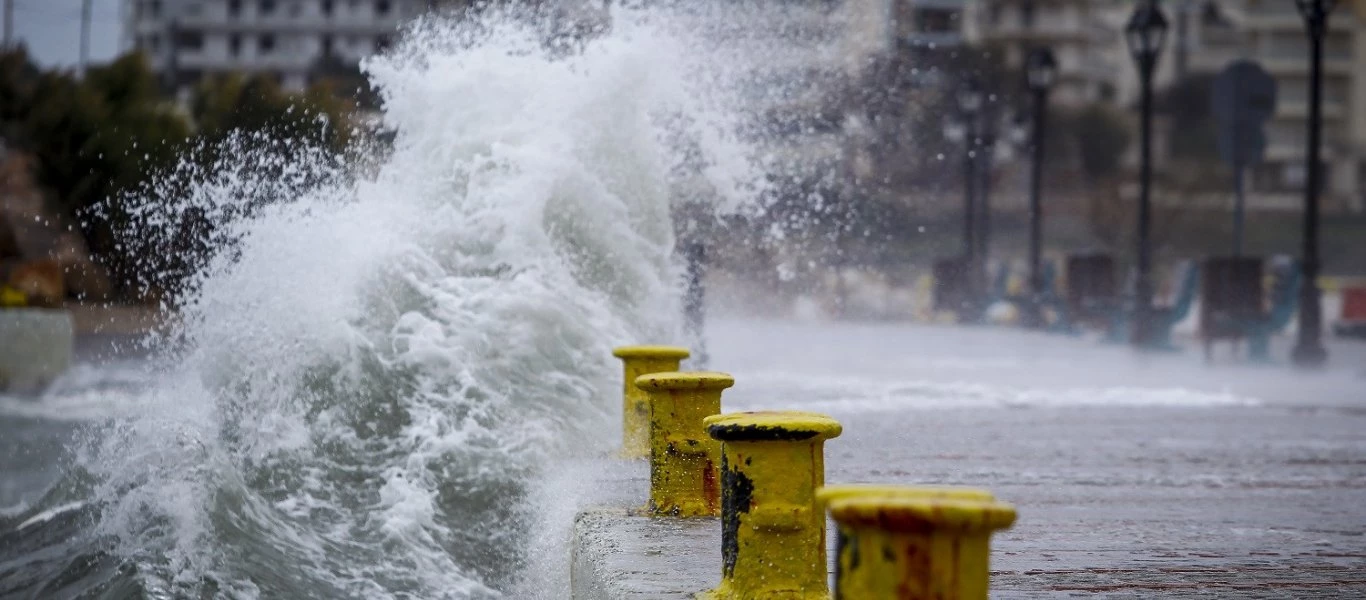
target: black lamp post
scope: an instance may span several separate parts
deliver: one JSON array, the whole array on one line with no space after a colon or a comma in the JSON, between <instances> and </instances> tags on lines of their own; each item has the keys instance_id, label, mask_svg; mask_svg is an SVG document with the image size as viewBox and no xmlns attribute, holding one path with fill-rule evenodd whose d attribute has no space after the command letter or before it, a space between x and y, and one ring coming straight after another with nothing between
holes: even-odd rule
<instances>
[{"instance_id":1,"label":"black lamp post","mask_svg":"<svg viewBox=\"0 0 1366 600\"><path fill-rule=\"evenodd\" d=\"M1042 325L1042 317L1039 311L1044 286L1041 270L1042 217L1041 196L1046 118L1048 93L1056 78L1056 60L1050 47L1039 47L1031 51L1025 63L1026 81L1033 96L1033 129L1031 137L1031 148L1032 160L1029 207L1029 271L1030 295L1024 316L1028 327L1038 327Z\"/></svg>"},{"instance_id":2,"label":"black lamp post","mask_svg":"<svg viewBox=\"0 0 1366 600\"><path fill-rule=\"evenodd\" d=\"M1296 4L1305 22L1310 42L1311 68L1309 87L1309 108L1304 218L1303 226L1302 273L1299 303L1298 340L1292 351L1292 361L1300 367L1318 367L1326 361L1327 353L1321 339L1322 319L1321 294L1316 280L1319 272L1318 239L1318 202L1321 183L1320 149L1322 66L1323 41L1329 17L1336 4L1335 0L1296 0Z\"/></svg>"},{"instance_id":3,"label":"black lamp post","mask_svg":"<svg viewBox=\"0 0 1366 600\"><path fill-rule=\"evenodd\" d=\"M984 101L981 83L973 76L963 82L956 95L963 130L964 150L964 218L963 255L969 269L974 262L976 245L975 241L976 229L975 219L976 173L976 162L975 158L979 134L979 115Z\"/></svg>"},{"instance_id":4,"label":"black lamp post","mask_svg":"<svg viewBox=\"0 0 1366 600\"><path fill-rule=\"evenodd\" d=\"M974 255L977 261L974 273L979 283L979 297L983 303L981 308L985 309L990 281L988 266L990 259L990 242L992 231L991 189L993 169L993 160L997 151L998 134L1001 126L998 120L1000 116L994 95L989 95L978 116L978 137L976 141L976 174L978 182L976 186L975 219L978 228L975 237L977 245Z\"/></svg>"},{"instance_id":5,"label":"black lamp post","mask_svg":"<svg viewBox=\"0 0 1366 600\"><path fill-rule=\"evenodd\" d=\"M977 176L977 156L980 132L980 115L985 100L981 84L974 76L961 81L954 97L958 110L956 119L951 119L945 123L944 134L949 141L962 142L964 146L963 163L964 188L962 252L954 267L954 302L966 321L976 320L978 308L978 292L976 262L978 228L976 218Z\"/></svg>"},{"instance_id":6,"label":"black lamp post","mask_svg":"<svg viewBox=\"0 0 1366 600\"><path fill-rule=\"evenodd\" d=\"M1131 54L1139 70L1141 85L1141 125L1140 170L1137 235L1137 268L1131 341L1136 346L1143 347L1147 345L1151 331L1151 306L1153 291L1151 279L1151 246L1149 234L1151 216L1150 203L1151 170L1152 82L1155 69L1165 41L1168 23L1156 0L1146 0L1137 6L1125 28L1125 38Z\"/></svg>"}]
</instances>

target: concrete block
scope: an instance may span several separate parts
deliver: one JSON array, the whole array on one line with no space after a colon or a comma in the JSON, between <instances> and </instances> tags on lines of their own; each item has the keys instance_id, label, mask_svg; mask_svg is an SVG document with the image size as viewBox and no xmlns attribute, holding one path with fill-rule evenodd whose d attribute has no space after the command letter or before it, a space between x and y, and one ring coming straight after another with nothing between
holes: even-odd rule
<instances>
[{"instance_id":1,"label":"concrete block","mask_svg":"<svg viewBox=\"0 0 1366 600\"><path fill-rule=\"evenodd\" d=\"M683 600L718 585L721 572L721 527L718 518L657 518L634 515L621 508L603 508L584 511L575 519L571 579L573 600Z\"/></svg>"},{"instance_id":2,"label":"concrete block","mask_svg":"<svg viewBox=\"0 0 1366 600\"><path fill-rule=\"evenodd\" d=\"M31 308L7 308L0 311L0 391L15 392L31 392L39 390L65 371L71 364L74 341L74 325L69 311Z\"/></svg>"}]
</instances>

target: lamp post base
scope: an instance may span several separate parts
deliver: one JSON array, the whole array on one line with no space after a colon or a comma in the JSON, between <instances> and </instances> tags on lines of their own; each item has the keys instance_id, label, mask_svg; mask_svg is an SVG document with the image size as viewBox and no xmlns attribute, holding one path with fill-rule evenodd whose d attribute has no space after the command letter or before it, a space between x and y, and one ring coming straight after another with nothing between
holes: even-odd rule
<instances>
[{"instance_id":1,"label":"lamp post base","mask_svg":"<svg viewBox=\"0 0 1366 600\"><path fill-rule=\"evenodd\" d=\"M1035 329L1043 329L1047 324L1043 314L1041 303L1036 297L1031 297L1021 303L1020 323L1024 328Z\"/></svg>"},{"instance_id":2,"label":"lamp post base","mask_svg":"<svg viewBox=\"0 0 1366 600\"><path fill-rule=\"evenodd\" d=\"M1327 354L1326 350L1321 343L1299 343L1293 349L1291 353L1292 362L1298 367L1307 368L1316 368L1321 367L1327 362Z\"/></svg>"}]
</instances>

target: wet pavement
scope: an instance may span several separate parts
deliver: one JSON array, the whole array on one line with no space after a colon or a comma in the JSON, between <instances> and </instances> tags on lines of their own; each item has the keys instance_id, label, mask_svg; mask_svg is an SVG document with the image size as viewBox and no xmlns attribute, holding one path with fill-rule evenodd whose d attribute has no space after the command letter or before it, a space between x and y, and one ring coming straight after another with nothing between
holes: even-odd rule
<instances>
[{"instance_id":1,"label":"wet pavement","mask_svg":"<svg viewBox=\"0 0 1366 600\"><path fill-rule=\"evenodd\" d=\"M724 396L724 411L780 408L823 411L843 422L845 434L827 443L827 481L967 485L987 488L1019 509L1017 526L994 537L992 589L995 597L1139 596L1148 597L1366 597L1366 381L1356 368L1366 346L1334 346L1335 364L1327 370L1305 377L1282 365L1203 364L1196 351L1141 357L1126 349L1100 346L1088 340L984 330L960 334L936 328L743 322L712 326L712 368L734 373L738 384ZM685 543L701 586L720 556L704 526ZM662 574L682 575L676 566L659 565ZM626 538L648 541L650 536L636 530ZM653 563L625 560L640 570ZM642 478L624 487L645 486Z\"/></svg>"},{"instance_id":2,"label":"wet pavement","mask_svg":"<svg viewBox=\"0 0 1366 600\"><path fill-rule=\"evenodd\" d=\"M1010 409L983 414L979 411L936 411L918 415L912 432L895 420L843 414L847 436L828 445L828 481L875 481L984 486L1019 508L1017 526L994 537L993 586L1004 597L1090 592L1279 597L1312 595L1366 597L1366 411L1267 407L1164 408L1087 408L1077 409Z\"/></svg>"}]
</instances>

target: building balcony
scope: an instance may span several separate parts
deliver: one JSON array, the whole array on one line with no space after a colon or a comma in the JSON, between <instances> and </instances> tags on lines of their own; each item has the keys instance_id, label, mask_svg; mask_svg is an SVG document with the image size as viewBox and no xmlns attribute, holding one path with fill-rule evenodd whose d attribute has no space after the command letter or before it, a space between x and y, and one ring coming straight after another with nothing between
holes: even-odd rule
<instances>
[{"instance_id":1,"label":"building balcony","mask_svg":"<svg viewBox=\"0 0 1366 600\"><path fill-rule=\"evenodd\" d=\"M1277 76L1294 76L1307 77L1310 70L1310 64L1309 57L1305 55L1261 55L1254 57L1270 75ZM1352 59L1344 56L1325 56L1323 60L1324 73L1331 75L1354 75L1355 69Z\"/></svg>"},{"instance_id":2,"label":"building balcony","mask_svg":"<svg viewBox=\"0 0 1366 600\"><path fill-rule=\"evenodd\" d=\"M989 40L1032 42L1055 42L1060 41L1083 42L1090 41L1093 35L1091 28L1082 23L1061 21L1039 18L1031 26L1016 22L1006 22L984 27L981 36Z\"/></svg>"},{"instance_id":3,"label":"building balcony","mask_svg":"<svg viewBox=\"0 0 1366 600\"><path fill-rule=\"evenodd\" d=\"M966 3L965 0L914 0L913 5L915 9L946 10L961 10Z\"/></svg>"},{"instance_id":4,"label":"building balcony","mask_svg":"<svg viewBox=\"0 0 1366 600\"><path fill-rule=\"evenodd\" d=\"M330 32L340 34L362 34L369 35L397 31L400 25L399 19L376 20L310 19L286 19L282 18L262 19L239 19L226 21L206 18L202 19L183 19L176 22L178 28L184 30L200 30L210 32L267 32L287 34L296 33Z\"/></svg>"},{"instance_id":5,"label":"building balcony","mask_svg":"<svg viewBox=\"0 0 1366 600\"><path fill-rule=\"evenodd\" d=\"M1188 66L1191 71L1198 73L1217 73L1233 62L1246 57L1242 51L1233 49L1212 51L1207 49L1198 49L1188 54Z\"/></svg>"},{"instance_id":6,"label":"building balcony","mask_svg":"<svg viewBox=\"0 0 1366 600\"><path fill-rule=\"evenodd\" d=\"M1278 101L1276 108L1276 118L1283 118L1307 119L1309 112L1308 102L1302 98L1298 99L1287 99L1283 97ZM1340 100L1325 100L1322 106L1322 116L1325 121L1325 126L1330 125L1334 121L1347 118L1348 114L1346 103Z\"/></svg>"},{"instance_id":7,"label":"building balcony","mask_svg":"<svg viewBox=\"0 0 1366 600\"><path fill-rule=\"evenodd\" d=\"M1295 140L1269 140L1263 159L1264 162L1274 162L1298 164L1305 162L1307 132ZM1334 149L1334 145L1330 143L1324 143L1320 149L1321 160L1326 163L1333 163L1341 158L1341 154Z\"/></svg>"},{"instance_id":8,"label":"building balcony","mask_svg":"<svg viewBox=\"0 0 1366 600\"><path fill-rule=\"evenodd\" d=\"M254 3L244 3L243 10L231 15L225 3L217 2L191 2L183 4L173 17L158 19L163 24L173 23L182 28L216 31L248 30L255 31L317 31L321 30L367 32L395 30L405 19L396 6L382 14L377 14L367 5L364 10L341 10L345 3L337 2L338 9L325 15L312 3L300 4L300 10L291 10L286 6L278 6L268 14L261 14Z\"/></svg>"},{"instance_id":9,"label":"building balcony","mask_svg":"<svg viewBox=\"0 0 1366 600\"><path fill-rule=\"evenodd\" d=\"M901 37L904 45L913 48L930 48L953 47L961 45L964 41L961 32L912 32L904 34Z\"/></svg>"},{"instance_id":10,"label":"building balcony","mask_svg":"<svg viewBox=\"0 0 1366 600\"><path fill-rule=\"evenodd\" d=\"M314 61L314 57L304 53L278 54L246 56L239 56L197 51L180 51L175 58L176 69L189 70L197 70L208 72L230 70L243 70L258 71L263 70L296 71L309 69Z\"/></svg>"},{"instance_id":11,"label":"building balcony","mask_svg":"<svg viewBox=\"0 0 1366 600\"><path fill-rule=\"evenodd\" d=\"M1306 24L1292 2L1287 1L1282 4L1268 5L1276 6L1278 10L1269 10L1265 8L1249 12L1243 23L1243 28L1247 30L1271 30L1296 31L1303 32ZM1347 10L1338 10L1329 21L1329 30L1349 32L1353 29L1352 19L1351 15L1342 15ZM1346 9L1351 7L1342 7Z\"/></svg>"}]
</instances>

